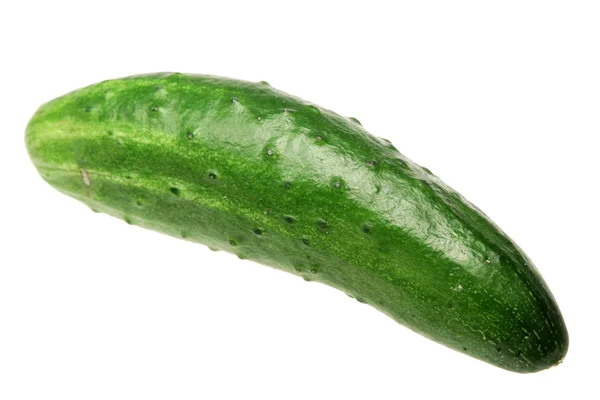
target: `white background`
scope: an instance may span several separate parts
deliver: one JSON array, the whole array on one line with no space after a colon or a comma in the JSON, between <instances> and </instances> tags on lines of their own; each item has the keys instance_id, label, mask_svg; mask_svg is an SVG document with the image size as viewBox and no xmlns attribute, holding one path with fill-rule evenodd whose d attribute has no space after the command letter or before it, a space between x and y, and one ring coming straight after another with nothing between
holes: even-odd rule
<instances>
[{"instance_id":1,"label":"white background","mask_svg":"<svg viewBox=\"0 0 600 400\"><path fill-rule=\"evenodd\" d=\"M600 129L600 9L597 1L514 1L310 2L238 2L231 1L103 2L30 1L4 2L0 8L1 29L0 256L0 399L420 399L424 398L467 399L598 398L598 283L600 276L598 199L598 136ZM27 157L23 141L24 126L39 104L76 88L110 78L155 71L176 71L219 75L254 81L267 80L275 87L346 115L357 117L371 133L388 138L408 157L427 167L485 211L530 255L550 286L564 314L571 338L570 352L562 365L537 374L522 375L501 370L442 347L400 326L387 317L333 289L196 245L144 230L92 211L52 189L39 177Z\"/></svg>"}]
</instances>

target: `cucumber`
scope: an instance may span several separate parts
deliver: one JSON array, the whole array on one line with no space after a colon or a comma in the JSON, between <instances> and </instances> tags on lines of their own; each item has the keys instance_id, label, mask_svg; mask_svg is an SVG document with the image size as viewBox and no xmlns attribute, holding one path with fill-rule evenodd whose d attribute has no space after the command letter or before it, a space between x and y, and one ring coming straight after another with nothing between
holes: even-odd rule
<instances>
[{"instance_id":1,"label":"cucumber","mask_svg":"<svg viewBox=\"0 0 600 400\"><path fill-rule=\"evenodd\" d=\"M25 140L28 152L40 175L56 189L83 202L96 211L106 213L136 225L219 249L341 290L360 301L369 304L409 328L448 347L507 370L525 373L542 370L561 362L568 349L568 333L554 297L530 260L517 245L478 209L434 175L399 153L389 141L371 135L356 121L269 87L266 82L254 83L212 76L158 73L105 81L70 93L42 105L28 123Z\"/></svg>"}]
</instances>

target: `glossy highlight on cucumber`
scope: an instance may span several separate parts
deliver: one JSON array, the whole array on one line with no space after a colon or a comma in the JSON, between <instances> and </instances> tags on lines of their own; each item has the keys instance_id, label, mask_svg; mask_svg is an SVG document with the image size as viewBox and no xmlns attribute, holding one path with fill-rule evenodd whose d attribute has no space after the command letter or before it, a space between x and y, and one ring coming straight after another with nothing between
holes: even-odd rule
<instances>
[{"instance_id":1,"label":"glossy highlight on cucumber","mask_svg":"<svg viewBox=\"0 0 600 400\"><path fill-rule=\"evenodd\" d=\"M555 300L533 263L513 241L482 212L428 171L405 158L389 141L370 135L358 122L275 89L264 82L254 83L212 76L171 73L156 73L105 81L68 93L41 106L27 125L25 141L30 157L42 177L53 187L95 209L140 226L218 249L337 288L377 309L411 329L450 348L505 369L522 373L541 371L562 361L568 349L568 333Z\"/></svg>"}]
</instances>

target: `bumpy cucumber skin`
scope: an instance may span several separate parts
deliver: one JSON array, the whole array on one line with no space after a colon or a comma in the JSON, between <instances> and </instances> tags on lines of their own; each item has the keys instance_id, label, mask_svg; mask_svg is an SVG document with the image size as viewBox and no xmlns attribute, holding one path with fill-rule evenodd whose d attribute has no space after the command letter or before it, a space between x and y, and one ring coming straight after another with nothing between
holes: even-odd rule
<instances>
[{"instance_id":1,"label":"bumpy cucumber skin","mask_svg":"<svg viewBox=\"0 0 600 400\"><path fill-rule=\"evenodd\" d=\"M161 73L105 81L70 93L42 105L27 125L25 145L40 175L54 188L89 205L92 209L121 218L127 222L206 245L335 287L378 309L409 328L444 345L504 369L523 373L542 370L561 362L568 349L568 336L564 321L550 291L528 257L479 210L429 172L400 154L388 141L370 135L355 121L274 89L264 82L254 83L210 76Z\"/></svg>"}]
</instances>

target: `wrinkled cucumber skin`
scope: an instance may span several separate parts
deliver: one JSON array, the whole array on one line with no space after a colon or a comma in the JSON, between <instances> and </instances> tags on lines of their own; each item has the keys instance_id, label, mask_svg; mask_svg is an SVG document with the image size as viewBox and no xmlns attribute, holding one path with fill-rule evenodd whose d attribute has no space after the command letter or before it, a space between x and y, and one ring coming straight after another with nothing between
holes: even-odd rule
<instances>
[{"instance_id":1,"label":"wrinkled cucumber skin","mask_svg":"<svg viewBox=\"0 0 600 400\"><path fill-rule=\"evenodd\" d=\"M346 118L270 87L266 82L253 83L211 76L170 73L159 73L106 81L77 90L42 105L28 123L25 140L28 152L41 176L53 187L99 211L121 218L127 222L195 242L335 287L383 312L405 326L441 344L507 370L533 373L561 362L568 349L568 336L564 321L552 295L536 268L518 246L479 210L429 172L400 154L389 141L370 135L357 120Z\"/></svg>"}]
</instances>

